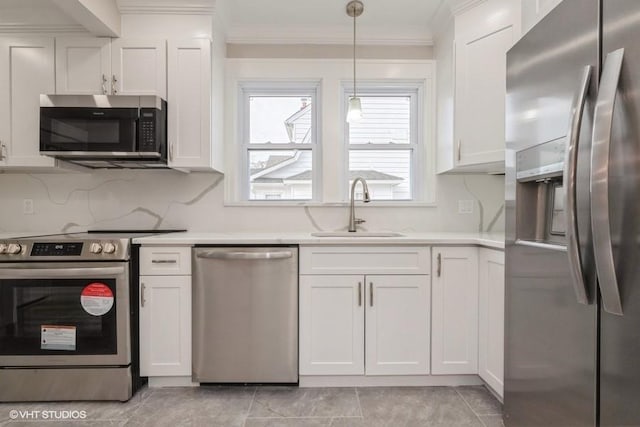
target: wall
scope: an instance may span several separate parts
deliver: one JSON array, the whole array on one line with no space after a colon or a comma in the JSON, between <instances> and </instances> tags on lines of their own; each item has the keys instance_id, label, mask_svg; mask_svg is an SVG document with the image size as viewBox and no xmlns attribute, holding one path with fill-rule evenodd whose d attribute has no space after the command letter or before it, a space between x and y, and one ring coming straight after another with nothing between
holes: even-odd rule
<instances>
[{"instance_id":1,"label":"wall","mask_svg":"<svg viewBox=\"0 0 640 427\"><path fill-rule=\"evenodd\" d=\"M186 174L174 171L136 171L132 170L110 171L105 170L87 174L32 174L10 173L0 174L0 198L2 205L0 220L0 231L76 231L91 228L185 228L190 230L223 232L238 231L255 231L274 232L330 230L346 228L349 210L346 206L268 207L224 206L222 175L210 173L196 173ZM491 230L503 230L502 206L504 180L502 176L478 175L446 175L437 177L438 199L437 207L370 207L358 203L358 216L367 220L365 227L371 230L434 231L471 231L486 230L497 213L501 215ZM473 214L457 214L458 200L476 200ZM32 199L34 203L34 215L23 215L23 199Z\"/></svg>"},{"instance_id":2,"label":"wall","mask_svg":"<svg viewBox=\"0 0 640 427\"><path fill-rule=\"evenodd\" d=\"M185 228L190 230L222 232L239 231L256 231L273 232L331 230L347 228L348 208L339 202L334 206L311 206L263 207L225 206L222 175L211 173L197 173L185 174L175 171L135 171L131 170L105 171L86 173L33 174L27 173L0 173L0 231L38 231L47 232L83 230L89 228ZM504 229L502 213L504 196L504 178L500 176L478 175L450 175L435 177L436 201L434 206L399 207L359 206L358 216L367 220L365 227L371 230L387 229L405 231L475 231L491 229L496 232ZM188 16L155 15L151 16L124 15L122 23L123 37L202 37L214 34L210 17L200 15ZM458 200L475 200L474 212L470 214L458 214ZM34 203L34 214L23 215L23 199L31 199Z\"/></svg>"}]
</instances>

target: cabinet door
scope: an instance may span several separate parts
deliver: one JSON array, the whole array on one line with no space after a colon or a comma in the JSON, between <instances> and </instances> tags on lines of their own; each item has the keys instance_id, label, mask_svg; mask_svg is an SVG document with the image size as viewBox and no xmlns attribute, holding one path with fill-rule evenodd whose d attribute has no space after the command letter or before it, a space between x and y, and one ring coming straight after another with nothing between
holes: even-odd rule
<instances>
[{"instance_id":1,"label":"cabinet door","mask_svg":"<svg viewBox=\"0 0 640 427\"><path fill-rule=\"evenodd\" d=\"M162 40L114 39L112 43L112 72L110 85L112 94L125 95L156 95L166 99L167 87L167 62L166 41Z\"/></svg>"},{"instance_id":2,"label":"cabinet door","mask_svg":"<svg viewBox=\"0 0 640 427\"><path fill-rule=\"evenodd\" d=\"M509 6L509 1L497 0L477 6L481 11L472 11L468 13L482 13L496 18L481 21L471 29L465 29L464 33L456 34L455 47L455 120L456 162L457 166L499 162L504 162L505 140L506 57L506 53L516 40L520 18Z\"/></svg>"},{"instance_id":3,"label":"cabinet door","mask_svg":"<svg viewBox=\"0 0 640 427\"><path fill-rule=\"evenodd\" d=\"M140 354L141 376L191 376L191 276L140 276Z\"/></svg>"},{"instance_id":4,"label":"cabinet door","mask_svg":"<svg viewBox=\"0 0 640 427\"><path fill-rule=\"evenodd\" d=\"M111 46L109 38L59 37L56 40L56 94L85 94L94 95L107 94L110 89L111 69Z\"/></svg>"},{"instance_id":5,"label":"cabinet door","mask_svg":"<svg viewBox=\"0 0 640 427\"><path fill-rule=\"evenodd\" d=\"M364 375L364 276L356 276L302 275L300 281L300 375Z\"/></svg>"},{"instance_id":6,"label":"cabinet door","mask_svg":"<svg viewBox=\"0 0 640 427\"><path fill-rule=\"evenodd\" d=\"M424 375L429 373L429 340L430 284L428 275L366 275L366 375Z\"/></svg>"},{"instance_id":7,"label":"cabinet door","mask_svg":"<svg viewBox=\"0 0 640 427\"><path fill-rule=\"evenodd\" d=\"M504 351L504 315L505 287L504 252L481 248L479 260L479 376L501 396L503 395Z\"/></svg>"},{"instance_id":8,"label":"cabinet door","mask_svg":"<svg viewBox=\"0 0 640 427\"><path fill-rule=\"evenodd\" d=\"M211 41L200 39L182 41L169 41L168 48L168 123L169 165L173 167L195 169L206 169L211 167L211 116L212 112L211 103Z\"/></svg>"},{"instance_id":9,"label":"cabinet door","mask_svg":"<svg viewBox=\"0 0 640 427\"><path fill-rule=\"evenodd\" d=\"M0 166L17 167L49 168L55 166L55 162L52 158L39 155L39 122L40 94L51 94L55 92L54 47L54 39L47 37L37 38L0 38Z\"/></svg>"},{"instance_id":10,"label":"cabinet door","mask_svg":"<svg viewBox=\"0 0 640 427\"><path fill-rule=\"evenodd\" d=\"M432 303L432 365L431 369L433 374L478 374L478 263L476 247L434 247L432 254L433 258Z\"/></svg>"}]
</instances>

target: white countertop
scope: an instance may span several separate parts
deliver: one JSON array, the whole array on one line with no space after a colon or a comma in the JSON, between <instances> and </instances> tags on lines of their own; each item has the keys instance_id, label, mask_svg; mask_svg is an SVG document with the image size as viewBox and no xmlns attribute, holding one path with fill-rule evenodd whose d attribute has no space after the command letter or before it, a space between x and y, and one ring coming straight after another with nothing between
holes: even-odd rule
<instances>
[{"instance_id":1,"label":"white countertop","mask_svg":"<svg viewBox=\"0 0 640 427\"><path fill-rule=\"evenodd\" d=\"M475 245L497 249L504 249L504 233L461 233L453 232L415 233L407 232L401 237L319 237L313 236L309 233L235 233L181 232L144 237L133 239L134 243L146 245L222 245L277 244L322 245L425 245Z\"/></svg>"}]
</instances>

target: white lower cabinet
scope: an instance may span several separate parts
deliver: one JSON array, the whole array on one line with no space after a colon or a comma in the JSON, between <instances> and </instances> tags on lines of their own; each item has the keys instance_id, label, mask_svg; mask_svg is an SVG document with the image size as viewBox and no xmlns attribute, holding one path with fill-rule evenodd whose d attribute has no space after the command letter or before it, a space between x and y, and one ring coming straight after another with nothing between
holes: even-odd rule
<instances>
[{"instance_id":1,"label":"white lower cabinet","mask_svg":"<svg viewBox=\"0 0 640 427\"><path fill-rule=\"evenodd\" d=\"M503 396L504 356L504 312L505 290L505 266L504 252L482 248L479 255L479 375L498 395Z\"/></svg>"},{"instance_id":2,"label":"white lower cabinet","mask_svg":"<svg viewBox=\"0 0 640 427\"><path fill-rule=\"evenodd\" d=\"M432 251L433 278L432 285L432 365L431 369L433 374L478 374L478 247L434 247Z\"/></svg>"},{"instance_id":3,"label":"white lower cabinet","mask_svg":"<svg viewBox=\"0 0 640 427\"><path fill-rule=\"evenodd\" d=\"M318 247L301 247L300 271L300 374L321 376L348 375L392 376L397 375L425 375L429 373L430 296L429 249L413 247ZM401 254L399 263L393 263L394 254ZM325 274L311 274L320 271Z\"/></svg>"},{"instance_id":4,"label":"white lower cabinet","mask_svg":"<svg viewBox=\"0 0 640 427\"><path fill-rule=\"evenodd\" d=\"M300 277L300 375L426 375L429 371L429 275L377 275L355 276L310 275Z\"/></svg>"},{"instance_id":5,"label":"white lower cabinet","mask_svg":"<svg viewBox=\"0 0 640 427\"><path fill-rule=\"evenodd\" d=\"M300 375L364 375L364 324L363 277L338 275L334 276L324 275L300 276Z\"/></svg>"},{"instance_id":6,"label":"white lower cabinet","mask_svg":"<svg viewBox=\"0 0 640 427\"><path fill-rule=\"evenodd\" d=\"M191 276L142 276L141 280L140 317L141 340L140 345L141 376L191 376Z\"/></svg>"},{"instance_id":7,"label":"white lower cabinet","mask_svg":"<svg viewBox=\"0 0 640 427\"><path fill-rule=\"evenodd\" d=\"M192 371L191 363L192 335L192 308L191 259L176 258L176 254L187 253L191 248L172 248L144 247L140 249L141 271L139 290L140 328L140 366L141 376L156 377L191 377ZM163 275L145 275L144 272L157 271L157 266L174 265L179 267L172 270L165 268Z\"/></svg>"},{"instance_id":8,"label":"white lower cabinet","mask_svg":"<svg viewBox=\"0 0 640 427\"><path fill-rule=\"evenodd\" d=\"M366 375L423 375L429 373L429 329L430 295L429 276L391 275L371 275L365 277L367 286L366 299L366 371Z\"/></svg>"}]
</instances>

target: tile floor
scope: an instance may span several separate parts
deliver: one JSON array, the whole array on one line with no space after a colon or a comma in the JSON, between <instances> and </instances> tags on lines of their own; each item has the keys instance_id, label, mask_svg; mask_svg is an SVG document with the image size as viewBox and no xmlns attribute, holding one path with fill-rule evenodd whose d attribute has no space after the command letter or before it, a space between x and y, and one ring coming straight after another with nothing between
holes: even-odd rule
<instances>
[{"instance_id":1,"label":"tile floor","mask_svg":"<svg viewBox=\"0 0 640 427\"><path fill-rule=\"evenodd\" d=\"M181 426L314 427L318 426L353 427L473 426L486 427L502 426L501 405L483 386L455 387L383 388L307 388L262 386L258 387L228 387L205 386L197 388L142 389L128 402L68 402L64 403L0 404L0 426L87 426L108 427L123 426L176 427ZM85 411L86 417L79 421L51 421L52 417L71 416L63 411ZM12 410L22 411L23 417L30 414L31 419L12 420ZM44 420L42 411L47 411L48 420ZM41 411L35 420L36 411Z\"/></svg>"}]
</instances>

